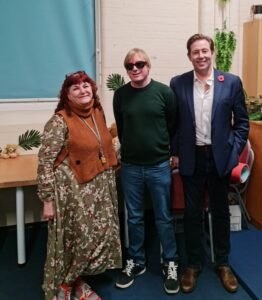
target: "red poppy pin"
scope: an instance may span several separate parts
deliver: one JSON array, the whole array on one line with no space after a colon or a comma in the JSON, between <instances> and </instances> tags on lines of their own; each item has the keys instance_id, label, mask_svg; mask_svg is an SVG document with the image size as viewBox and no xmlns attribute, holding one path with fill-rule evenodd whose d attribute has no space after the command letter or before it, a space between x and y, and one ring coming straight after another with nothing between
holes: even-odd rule
<instances>
[{"instance_id":1,"label":"red poppy pin","mask_svg":"<svg viewBox=\"0 0 262 300\"><path fill-rule=\"evenodd\" d=\"M221 82L225 81L224 80L224 75L219 75L218 77L217 75L217 80Z\"/></svg>"}]
</instances>

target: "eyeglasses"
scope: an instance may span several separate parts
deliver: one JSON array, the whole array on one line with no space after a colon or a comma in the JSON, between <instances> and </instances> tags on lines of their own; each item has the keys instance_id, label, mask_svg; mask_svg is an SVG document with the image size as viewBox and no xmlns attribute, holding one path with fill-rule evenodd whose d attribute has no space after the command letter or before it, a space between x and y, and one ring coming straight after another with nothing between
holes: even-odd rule
<instances>
[{"instance_id":1,"label":"eyeglasses","mask_svg":"<svg viewBox=\"0 0 262 300\"><path fill-rule=\"evenodd\" d=\"M67 78L71 76L80 75L86 74L86 72L82 70L74 72L71 73L67 73L65 76L65 78Z\"/></svg>"},{"instance_id":2,"label":"eyeglasses","mask_svg":"<svg viewBox=\"0 0 262 300\"><path fill-rule=\"evenodd\" d=\"M131 71L129 70L133 70L134 66L138 69L140 69L144 68L144 66L148 63L144 61L137 61L137 62L133 64L134 63L126 63L125 66L126 70Z\"/></svg>"}]
</instances>

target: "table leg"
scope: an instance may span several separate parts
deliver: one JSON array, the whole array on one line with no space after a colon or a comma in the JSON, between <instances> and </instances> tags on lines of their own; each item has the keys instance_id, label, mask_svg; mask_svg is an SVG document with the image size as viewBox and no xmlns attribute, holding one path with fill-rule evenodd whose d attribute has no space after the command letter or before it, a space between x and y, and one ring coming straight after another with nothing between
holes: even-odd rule
<instances>
[{"instance_id":1,"label":"table leg","mask_svg":"<svg viewBox=\"0 0 262 300\"><path fill-rule=\"evenodd\" d=\"M21 187L16 187L16 212L17 232L17 248L18 264L23 264L26 262L25 253L25 232L24 213L24 197L23 188Z\"/></svg>"}]
</instances>

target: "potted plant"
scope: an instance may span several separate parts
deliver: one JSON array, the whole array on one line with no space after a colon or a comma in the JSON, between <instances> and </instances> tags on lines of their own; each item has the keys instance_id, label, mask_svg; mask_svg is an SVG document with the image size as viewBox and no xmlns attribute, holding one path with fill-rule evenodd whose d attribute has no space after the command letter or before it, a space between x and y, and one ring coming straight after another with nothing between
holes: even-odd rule
<instances>
[{"instance_id":1,"label":"potted plant","mask_svg":"<svg viewBox=\"0 0 262 300\"><path fill-rule=\"evenodd\" d=\"M249 120L252 121L262 121L262 95L260 95L256 97L253 96L251 97L246 96L246 103L249 116Z\"/></svg>"},{"instance_id":2,"label":"potted plant","mask_svg":"<svg viewBox=\"0 0 262 300\"><path fill-rule=\"evenodd\" d=\"M125 81L123 76L117 73L111 73L113 74L109 74L107 78L106 85L109 90L114 92L119 88L125 84ZM110 131L114 139L117 135L116 123L115 125L115 123L112 123L110 127Z\"/></svg>"},{"instance_id":3,"label":"potted plant","mask_svg":"<svg viewBox=\"0 0 262 300\"><path fill-rule=\"evenodd\" d=\"M109 90L114 91L115 91L120 87L125 84L125 81L123 76L117 73L111 73L113 74L109 74L107 80L106 85Z\"/></svg>"},{"instance_id":4,"label":"potted plant","mask_svg":"<svg viewBox=\"0 0 262 300\"><path fill-rule=\"evenodd\" d=\"M125 81L123 76L117 73L111 73L113 74L109 74L107 78L106 85L109 90L114 92L119 88L125 84ZM117 131L116 124L117 123L113 122L110 127L109 130L113 138L113 145L115 149L117 156L117 157L120 162L120 143L118 137Z\"/></svg>"},{"instance_id":5,"label":"potted plant","mask_svg":"<svg viewBox=\"0 0 262 300\"><path fill-rule=\"evenodd\" d=\"M236 46L236 39L235 34L233 31L229 31L227 30L226 19L224 13L226 4L231 0L219 0L221 10L222 14L222 29L215 28L215 32L214 43L215 43L216 53L215 61L217 69L228 72L230 70L232 63L232 59Z\"/></svg>"},{"instance_id":6,"label":"potted plant","mask_svg":"<svg viewBox=\"0 0 262 300\"><path fill-rule=\"evenodd\" d=\"M117 73L111 73L113 74L109 74L107 78L106 85L109 90L114 92L119 88L125 84L125 81L123 76ZM114 139L115 138L117 137L117 133L116 124L114 123L112 123L110 127L110 131Z\"/></svg>"}]
</instances>

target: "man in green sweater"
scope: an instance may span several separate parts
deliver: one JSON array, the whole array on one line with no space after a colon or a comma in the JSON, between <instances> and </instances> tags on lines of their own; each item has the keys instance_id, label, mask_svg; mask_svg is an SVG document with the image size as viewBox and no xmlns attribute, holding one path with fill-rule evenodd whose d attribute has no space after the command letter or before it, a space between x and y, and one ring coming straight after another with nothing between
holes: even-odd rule
<instances>
[{"instance_id":1,"label":"man in green sweater","mask_svg":"<svg viewBox=\"0 0 262 300\"><path fill-rule=\"evenodd\" d=\"M176 102L174 94L169 87L150 78L149 74L151 66L149 57L143 49L133 48L127 54L124 61L124 66L131 81L120 88L115 92L113 102L114 113L121 147L121 170L120 174L123 193L128 214L128 222L129 240L128 257L124 268L116 282L116 286L120 288L127 288L133 283L136 276L143 274L146 270L146 264L144 244L144 191L146 186L150 193L158 233L163 251L162 253L164 281L164 288L167 293L174 294L179 291L179 287L177 275L177 251L174 230L170 208L170 190L171 180L170 157L170 137L174 132L176 113Z\"/></svg>"}]
</instances>

